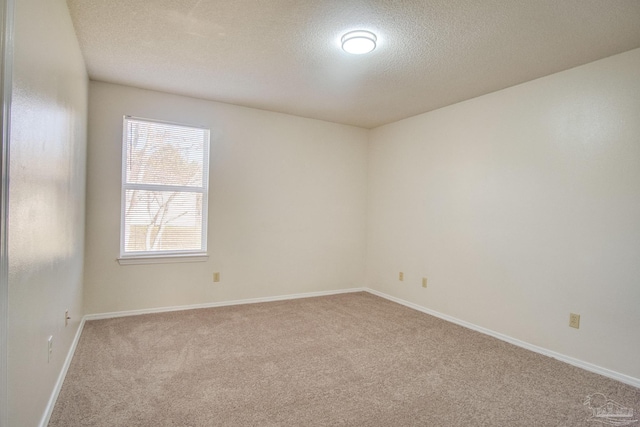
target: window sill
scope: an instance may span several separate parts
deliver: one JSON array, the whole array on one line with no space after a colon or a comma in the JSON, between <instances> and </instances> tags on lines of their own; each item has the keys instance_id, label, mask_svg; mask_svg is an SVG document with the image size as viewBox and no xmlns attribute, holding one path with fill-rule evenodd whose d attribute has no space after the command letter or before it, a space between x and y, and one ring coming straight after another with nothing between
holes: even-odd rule
<instances>
[{"instance_id":1,"label":"window sill","mask_svg":"<svg viewBox=\"0 0 640 427\"><path fill-rule=\"evenodd\" d=\"M186 254L182 255L174 254L169 255L157 255L135 256L117 258L118 263L121 265L150 264L178 263L189 262L203 262L208 261L209 257L208 254Z\"/></svg>"}]
</instances>

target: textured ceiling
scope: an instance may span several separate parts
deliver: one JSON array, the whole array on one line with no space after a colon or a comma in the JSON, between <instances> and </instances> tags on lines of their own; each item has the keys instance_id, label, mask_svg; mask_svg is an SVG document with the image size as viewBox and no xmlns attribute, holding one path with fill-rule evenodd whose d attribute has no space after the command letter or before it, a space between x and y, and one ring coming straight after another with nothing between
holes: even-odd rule
<instances>
[{"instance_id":1,"label":"textured ceiling","mask_svg":"<svg viewBox=\"0 0 640 427\"><path fill-rule=\"evenodd\" d=\"M67 0L90 76L94 80L117 83L371 128L504 88L635 48L640 47L640 0L167 0ZM378 48L369 55L350 55L340 50L339 39L346 31L365 28L378 34Z\"/></svg>"}]
</instances>

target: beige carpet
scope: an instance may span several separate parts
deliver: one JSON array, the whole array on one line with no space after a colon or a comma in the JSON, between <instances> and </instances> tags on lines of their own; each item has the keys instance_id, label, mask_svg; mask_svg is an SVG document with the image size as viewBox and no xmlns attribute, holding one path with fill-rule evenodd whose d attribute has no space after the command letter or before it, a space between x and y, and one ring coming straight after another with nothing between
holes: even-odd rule
<instances>
[{"instance_id":1,"label":"beige carpet","mask_svg":"<svg viewBox=\"0 0 640 427\"><path fill-rule=\"evenodd\" d=\"M87 322L52 416L49 426L488 426L601 426L606 424L587 420L589 413L583 403L588 395L599 393L634 411L634 421L640 411L640 389L628 386L365 293L358 293L287 301L147 315Z\"/></svg>"}]
</instances>

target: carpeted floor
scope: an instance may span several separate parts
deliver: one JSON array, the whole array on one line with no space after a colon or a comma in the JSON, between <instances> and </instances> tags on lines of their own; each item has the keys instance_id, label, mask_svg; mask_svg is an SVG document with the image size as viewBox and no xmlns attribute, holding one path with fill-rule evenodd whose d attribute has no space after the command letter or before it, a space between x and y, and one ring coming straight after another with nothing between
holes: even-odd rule
<instances>
[{"instance_id":1,"label":"carpeted floor","mask_svg":"<svg viewBox=\"0 0 640 427\"><path fill-rule=\"evenodd\" d=\"M592 402L608 398L634 411L635 421L640 410L640 390L365 293L357 293L286 301L156 314L87 322L48 426L359 426L601 426L606 424L587 420L590 413L583 403L593 393Z\"/></svg>"}]
</instances>

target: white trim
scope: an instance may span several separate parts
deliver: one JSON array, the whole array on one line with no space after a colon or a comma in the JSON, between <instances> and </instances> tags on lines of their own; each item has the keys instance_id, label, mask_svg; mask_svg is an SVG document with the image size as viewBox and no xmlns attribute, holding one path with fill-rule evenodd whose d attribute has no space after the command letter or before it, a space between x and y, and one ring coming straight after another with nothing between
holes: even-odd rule
<instances>
[{"instance_id":1,"label":"white trim","mask_svg":"<svg viewBox=\"0 0 640 427\"><path fill-rule=\"evenodd\" d=\"M605 368L599 366L534 345L503 334L456 318L421 306L384 293L370 288L364 288L365 291L383 298L416 310L481 333L501 340L525 349L547 356L594 373L610 378L635 387L640 389L640 379L636 378Z\"/></svg>"},{"instance_id":2,"label":"white trim","mask_svg":"<svg viewBox=\"0 0 640 427\"><path fill-rule=\"evenodd\" d=\"M74 339L65 359L65 361L60 372L42 418L38 427L46 427L48 424L60 392L67 373L74 355L85 324L85 316L81 321L74 337Z\"/></svg>"},{"instance_id":3,"label":"white trim","mask_svg":"<svg viewBox=\"0 0 640 427\"><path fill-rule=\"evenodd\" d=\"M53 390L44 413L38 427L46 427L48 424L72 360L74 355L86 321L123 317L146 314L188 310L193 309L217 307L267 302L287 300L357 292L364 292L365 288L353 288L347 289L328 291L323 291L295 294L230 301L180 306L166 307L107 313L91 314L83 316L77 331Z\"/></svg>"},{"instance_id":4,"label":"white trim","mask_svg":"<svg viewBox=\"0 0 640 427\"><path fill-rule=\"evenodd\" d=\"M206 131L204 135L204 151L203 178L202 208L201 241L202 242L201 249L203 252L207 252L208 248L208 231L209 219L208 214L209 192L209 179L210 157L211 137L209 128L205 128Z\"/></svg>"},{"instance_id":5,"label":"white trim","mask_svg":"<svg viewBox=\"0 0 640 427\"><path fill-rule=\"evenodd\" d=\"M206 130L210 130L207 126L203 125L188 124L170 121L154 119L147 118L136 116L128 115L124 115L125 118L134 120L143 121L154 123L166 124L169 125L182 127L187 128L197 128Z\"/></svg>"},{"instance_id":6,"label":"white trim","mask_svg":"<svg viewBox=\"0 0 640 427\"><path fill-rule=\"evenodd\" d=\"M269 297L265 297L237 300L188 305L164 307L125 311L90 314L84 316L84 320L97 320L131 316L155 313L190 310L195 309L220 307L237 305L261 303L324 296L367 291L365 288L350 288L338 290L324 291L284 295Z\"/></svg>"},{"instance_id":7,"label":"white trim","mask_svg":"<svg viewBox=\"0 0 640 427\"><path fill-rule=\"evenodd\" d=\"M0 427L8 427L9 400L8 395L8 324L9 295L7 235L8 227L9 177L10 126L12 91L13 49L14 0L6 0L1 3L0 10L0 52L2 68L0 70L0 204Z\"/></svg>"},{"instance_id":8,"label":"white trim","mask_svg":"<svg viewBox=\"0 0 640 427\"><path fill-rule=\"evenodd\" d=\"M176 263L189 262L203 262L208 261L209 257L207 254L189 254L181 255L173 253L174 254L160 255L138 256L132 256L122 257L117 259L120 265L152 264Z\"/></svg>"},{"instance_id":9,"label":"white trim","mask_svg":"<svg viewBox=\"0 0 640 427\"><path fill-rule=\"evenodd\" d=\"M147 314L238 305L288 300L360 292L366 292L444 320L493 337L531 351L554 358L582 369L640 388L640 379L635 378L539 347L511 337L435 311L370 288L362 287L337 290L323 291L267 297L179 306L152 308L146 309L84 315L57 381L39 427L45 427L48 423L77 346L86 321L107 319Z\"/></svg>"},{"instance_id":10,"label":"white trim","mask_svg":"<svg viewBox=\"0 0 640 427\"><path fill-rule=\"evenodd\" d=\"M122 123L121 164L121 175L120 256L118 260L124 259L131 255L136 258L135 253L126 252L125 248L126 230L125 226L126 220L126 194L128 190L159 191L171 191L183 193L192 193L201 194L202 202L201 213L201 247L195 252L207 252L208 221L208 200L210 156L210 129L206 127L196 126L159 120L141 118L124 114ZM202 131L203 139L203 173L201 186L184 186L134 183L127 183L127 164L129 133L128 135L129 123L133 121L151 123L155 123ZM157 262L120 262L121 265L128 264L149 264ZM181 251L163 251L164 254L180 256ZM155 251L142 253L143 256L158 253ZM170 262L192 262L190 261L166 261Z\"/></svg>"}]
</instances>

